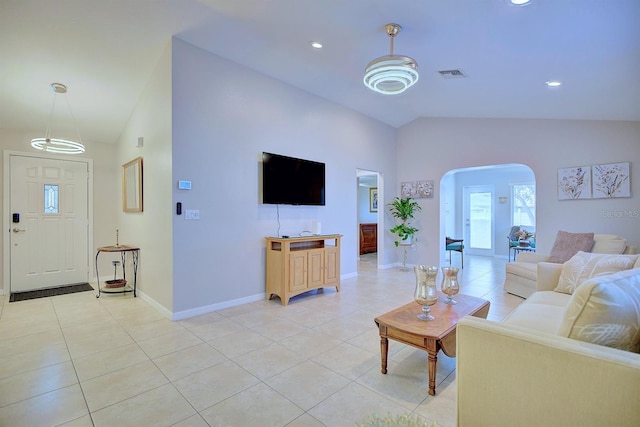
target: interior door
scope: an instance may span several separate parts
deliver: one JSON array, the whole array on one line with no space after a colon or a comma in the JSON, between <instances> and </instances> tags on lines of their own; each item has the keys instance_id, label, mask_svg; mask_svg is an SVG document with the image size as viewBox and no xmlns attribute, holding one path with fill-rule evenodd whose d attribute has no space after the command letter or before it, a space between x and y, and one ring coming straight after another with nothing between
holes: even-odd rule
<instances>
[{"instance_id":1,"label":"interior door","mask_svg":"<svg viewBox=\"0 0 640 427\"><path fill-rule=\"evenodd\" d=\"M465 252L471 255L484 255L489 256L494 254L494 202L494 190L493 186L470 186L464 188L465 237L464 238Z\"/></svg>"},{"instance_id":2,"label":"interior door","mask_svg":"<svg viewBox=\"0 0 640 427\"><path fill-rule=\"evenodd\" d=\"M89 269L88 236L88 165L86 161L60 160L18 155L11 155L10 160L10 286L11 292L40 289L88 281Z\"/></svg>"}]
</instances>

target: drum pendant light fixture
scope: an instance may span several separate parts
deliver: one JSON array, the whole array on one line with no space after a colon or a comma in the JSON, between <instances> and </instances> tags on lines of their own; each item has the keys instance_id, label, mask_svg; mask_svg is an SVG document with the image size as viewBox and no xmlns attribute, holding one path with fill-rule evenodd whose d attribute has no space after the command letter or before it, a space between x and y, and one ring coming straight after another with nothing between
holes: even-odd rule
<instances>
[{"instance_id":1,"label":"drum pendant light fixture","mask_svg":"<svg viewBox=\"0 0 640 427\"><path fill-rule=\"evenodd\" d=\"M80 154L85 152L85 147L82 142L78 131L78 142L69 140L51 137L51 129L53 120L53 116L56 102L56 98L58 94L65 94L67 91L67 87L60 83L52 83L51 88L54 93L54 96L50 113L49 120L45 134L45 136L41 138L36 138L31 141L31 146L35 149L52 153L63 154ZM71 117L74 121L75 126L75 120L70 105L67 99L67 103Z\"/></svg>"},{"instance_id":2,"label":"drum pendant light fixture","mask_svg":"<svg viewBox=\"0 0 640 427\"><path fill-rule=\"evenodd\" d=\"M400 25L394 23L385 25L385 30L390 39L390 54L373 60L366 67L363 81L366 86L373 90L382 94L392 95L401 93L416 83L419 78L417 62L412 57L394 55L394 37L403 29Z\"/></svg>"}]
</instances>

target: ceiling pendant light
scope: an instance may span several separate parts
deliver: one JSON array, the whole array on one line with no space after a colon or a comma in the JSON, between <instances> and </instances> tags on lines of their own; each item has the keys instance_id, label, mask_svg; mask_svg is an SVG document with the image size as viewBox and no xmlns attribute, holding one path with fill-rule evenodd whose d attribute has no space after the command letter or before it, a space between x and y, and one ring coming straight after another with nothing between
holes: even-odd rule
<instances>
[{"instance_id":1,"label":"ceiling pendant light","mask_svg":"<svg viewBox=\"0 0 640 427\"><path fill-rule=\"evenodd\" d=\"M54 96L46 132L44 137L32 139L31 146L35 149L52 153L63 154L80 154L85 152L85 146L82 144L80 136L78 131L78 138L79 142L51 137L51 129L57 94L65 94L67 91L67 87L60 83L52 83L51 88L54 93ZM69 112L75 124L75 120L70 105L67 99L67 104L69 108Z\"/></svg>"},{"instance_id":2,"label":"ceiling pendant light","mask_svg":"<svg viewBox=\"0 0 640 427\"><path fill-rule=\"evenodd\" d=\"M394 37L401 31L402 27L397 24L386 24L385 30L390 39L390 54L373 60L366 67L363 81L366 86L375 91L384 94L390 95L402 93L417 82L419 77L417 62L412 58L405 56L393 55Z\"/></svg>"}]
</instances>

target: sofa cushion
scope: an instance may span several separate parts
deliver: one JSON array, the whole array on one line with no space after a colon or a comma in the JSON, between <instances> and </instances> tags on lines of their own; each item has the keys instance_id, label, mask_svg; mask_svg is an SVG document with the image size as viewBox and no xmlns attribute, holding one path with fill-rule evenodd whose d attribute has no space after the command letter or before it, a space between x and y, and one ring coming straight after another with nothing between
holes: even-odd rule
<instances>
[{"instance_id":1,"label":"sofa cushion","mask_svg":"<svg viewBox=\"0 0 640 427\"><path fill-rule=\"evenodd\" d=\"M563 263L567 261L579 251L590 252L594 243L594 233L571 233L563 231L558 231L556 238L549 257L548 262L559 263Z\"/></svg>"},{"instance_id":2,"label":"sofa cushion","mask_svg":"<svg viewBox=\"0 0 640 427\"><path fill-rule=\"evenodd\" d=\"M507 324L522 327L544 333L557 334L558 328L562 321L566 307L570 300L571 296L566 294L550 291L542 291L538 292L534 292L525 302L521 304L513 311L507 317L503 322Z\"/></svg>"},{"instance_id":3,"label":"sofa cushion","mask_svg":"<svg viewBox=\"0 0 640 427\"><path fill-rule=\"evenodd\" d=\"M588 280L577 288L570 300L558 330L559 335L579 340L638 353L640 352L640 269L632 269L608 275L600 276Z\"/></svg>"},{"instance_id":4,"label":"sofa cushion","mask_svg":"<svg viewBox=\"0 0 640 427\"><path fill-rule=\"evenodd\" d=\"M572 294L578 286L586 280L593 277L614 273L633 268L634 264L638 259L638 255L600 254L584 252L580 251L569 260L563 264L562 269L558 283L554 291Z\"/></svg>"},{"instance_id":5,"label":"sofa cushion","mask_svg":"<svg viewBox=\"0 0 640 427\"><path fill-rule=\"evenodd\" d=\"M594 234L594 240L595 242L590 252L596 253L611 254L621 254L624 252L626 245L626 239L619 236L608 234Z\"/></svg>"},{"instance_id":6,"label":"sofa cushion","mask_svg":"<svg viewBox=\"0 0 640 427\"><path fill-rule=\"evenodd\" d=\"M556 306L564 308L567 306L570 300L571 296L565 294L552 291L538 291L533 294L527 299L526 304L538 304Z\"/></svg>"},{"instance_id":7,"label":"sofa cushion","mask_svg":"<svg viewBox=\"0 0 640 427\"><path fill-rule=\"evenodd\" d=\"M502 322L509 325L513 325L545 333L554 334L558 334L558 328L562 321L564 313L566 308L561 306L541 304L531 304L527 301L519 306Z\"/></svg>"}]
</instances>

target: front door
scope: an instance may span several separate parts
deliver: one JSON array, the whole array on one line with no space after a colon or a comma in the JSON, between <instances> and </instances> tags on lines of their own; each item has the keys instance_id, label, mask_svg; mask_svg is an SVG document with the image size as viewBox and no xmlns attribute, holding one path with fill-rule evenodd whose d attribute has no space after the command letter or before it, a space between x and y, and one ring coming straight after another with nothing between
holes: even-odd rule
<instances>
[{"instance_id":1,"label":"front door","mask_svg":"<svg viewBox=\"0 0 640 427\"><path fill-rule=\"evenodd\" d=\"M88 281L89 269L88 236L88 164L86 160L60 160L22 155L10 155L10 162L10 280L10 291L16 292L46 288Z\"/></svg>"}]
</instances>

